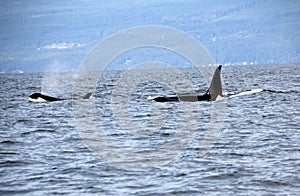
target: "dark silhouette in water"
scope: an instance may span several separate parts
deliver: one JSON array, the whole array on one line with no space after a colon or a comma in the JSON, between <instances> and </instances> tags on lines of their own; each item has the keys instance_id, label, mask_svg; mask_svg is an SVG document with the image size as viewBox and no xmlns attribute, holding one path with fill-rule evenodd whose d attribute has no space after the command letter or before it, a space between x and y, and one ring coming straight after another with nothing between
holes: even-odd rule
<instances>
[{"instance_id":1,"label":"dark silhouette in water","mask_svg":"<svg viewBox=\"0 0 300 196\"><path fill-rule=\"evenodd\" d=\"M201 101L215 101L218 97L218 96L222 97L222 87L220 74L221 72L222 65L219 65L215 71L209 88L204 95L192 96L187 95L183 96L178 96L162 97L158 97L151 99L154 100L156 102L171 102L186 101L190 102Z\"/></svg>"},{"instance_id":2,"label":"dark silhouette in water","mask_svg":"<svg viewBox=\"0 0 300 196\"><path fill-rule=\"evenodd\" d=\"M29 101L36 102L51 102L65 100L67 99L64 99L53 97L46 95L44 95L40 93L35 93L31 94L28 98L29 98ZM84 96L80 98L82 99L89 99L91 97L92 93L88 93Z\"/></svg>"}]
</instances>

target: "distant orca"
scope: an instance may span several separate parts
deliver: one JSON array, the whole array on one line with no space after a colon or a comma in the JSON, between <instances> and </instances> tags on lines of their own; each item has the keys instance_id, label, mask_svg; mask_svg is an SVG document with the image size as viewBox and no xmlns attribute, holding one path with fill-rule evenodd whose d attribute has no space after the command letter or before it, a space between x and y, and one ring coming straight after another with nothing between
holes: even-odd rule
<instances>
[{"instance_id":1,"label":"distant orca","mask_svg":"<svg viewBox=\"0 0 300 196\"><path fill-rule=\"evenodd\" d=\"M49 96L41 94L42 93L34 93L32 94L28 97L29 101L34 102L49 102L60 101L65 100L67 99L63 99ZM92 93L88 93L84 96L80 98L84 99L89 99L91 97Z\"/></svg>"},{"instance_id":2,"label":"distant orca","mask_svg":"<svg viewBox=\"0 0 300 196\"><path fill-rule=\"evenodd\" d=\"M163 97L149 98L152 100L156 102L173 102L186 101L190 102L201 101L214 101L218 98L223 96L222 93L222 87L220 74L221 72L222 65L219 65L215 71L209 88L204 95L192 96L187 95L185 96L179 96Z\"/></svg>"}]
</instances>

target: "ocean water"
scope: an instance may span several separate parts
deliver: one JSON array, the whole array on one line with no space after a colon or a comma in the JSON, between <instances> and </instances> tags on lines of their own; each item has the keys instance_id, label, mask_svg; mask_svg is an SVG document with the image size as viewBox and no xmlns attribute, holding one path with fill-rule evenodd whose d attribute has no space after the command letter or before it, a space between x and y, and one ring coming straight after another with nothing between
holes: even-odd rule
<instances>
[{"instance_id":1,"label":"ocean water","mask_svg":"<svg viewBox=\"0 0 300 196\"><path fill-rule=\"evenodd\" d=\"M222 78L224 82L224 92L230 93L256 89L266 89L266 91L250 95L230 98L217 103L206 102L192 103L154 103L148 100L149 96L173 95L177 93L204 93L209 86L197 71L188 69L180 70L187 79L183 80L175 73L169 74L168 70L128 72L120 71L107 71L101 75L90 73L78 83L73 82L76 78L73 73L52 73L0 74L1 89L0 152L0 195L43 195L64 194L79 195L86 194L109 195L150 195L167 194L190 195L298 195L300 188L300 74L299 65L261 65L259 66L225 66L222 70ZM79 97L83 92L94 91L92 100L69 100L47 103L33 103L28 101L28 94L42 91L46 93L64 98ZM217 124L219 129L212 140L213 144L203 154L203 141L211 141L205 137L215 115L219 115L219 110L222 114ZM96 88L89 83L93 78L97 78ZM213 104L222 104L223 108L216 109ZM192 85L184 86L188 80ZM156 82L163 77L162 82Z\"/></svg>"}]
</instances>

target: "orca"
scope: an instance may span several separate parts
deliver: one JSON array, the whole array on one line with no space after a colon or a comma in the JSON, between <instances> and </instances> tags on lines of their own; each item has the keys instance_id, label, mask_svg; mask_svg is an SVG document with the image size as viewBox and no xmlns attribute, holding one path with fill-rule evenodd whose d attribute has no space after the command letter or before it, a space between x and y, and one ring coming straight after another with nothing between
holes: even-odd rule
<instances>
[{"instance_id":1,"label":"orca","mask_svg":"<svg viewBox=\"0 0 300 196\"><path fill-rule=\"evenodd\" d=\"M59 101L66 100L68 99L64 99L53 97L46 95L45 95L41 93L34 93L32 94L28 97L29 101L34 102L50 102ZM92 93L88 93L82 97L80 98L83 99L89 99L91 97Z\"/></svg>"},{"instance_id":2,"label":"orca","mask_svg":"<svg viewBox=\"0 0 300 196\"><path fill-rule=\"evenodd\" d=\"M216 69L213 76L210 86L206 92L205 94L196 96L184 95L180 96L160 97L151 98L151 96L149 99L154 101L157 102L175 102L184 101L188 102L205 101L214 101L218 99L223 97L222 91L221 76L220 76L222 65L219 65Z\"/></svg>"}]
</instances>

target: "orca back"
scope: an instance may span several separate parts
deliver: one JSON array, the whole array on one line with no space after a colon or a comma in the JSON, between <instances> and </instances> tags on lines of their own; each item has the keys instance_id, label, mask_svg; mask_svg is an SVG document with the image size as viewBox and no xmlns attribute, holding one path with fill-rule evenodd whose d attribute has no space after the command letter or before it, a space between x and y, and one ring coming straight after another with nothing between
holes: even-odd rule
<instances>
[{"instance_id":1,"label":"orca back","mask_svg":"<svg viewBox=\"0 0 300 196\"><path fill-rule=\"evenodd\" d=\"M65 100L67 99L64 99L53 97L39 93L35 93L31 94L28 98L29 98L29 101L34 102L51 102ZM88 93L82 97L76 98L79 99L90 99L92 95L92 93Z\"/></svg>"},{"instance_id":2,"label":"orca back","mask_svg":"<svg viewBox=\"0 0 300 196\"><path fill-rule=\"evenodd\" d=\"M61 99L54 97L49 96L41 94L42 93L34 93L29 96L29 100L33 102L50 102L64 100L62 99Z\"/></svg>"}]
</instances>

